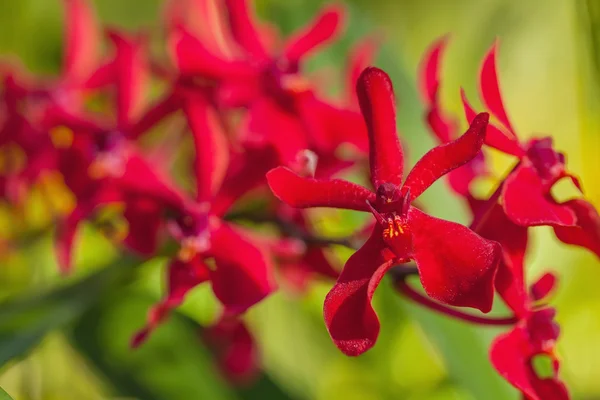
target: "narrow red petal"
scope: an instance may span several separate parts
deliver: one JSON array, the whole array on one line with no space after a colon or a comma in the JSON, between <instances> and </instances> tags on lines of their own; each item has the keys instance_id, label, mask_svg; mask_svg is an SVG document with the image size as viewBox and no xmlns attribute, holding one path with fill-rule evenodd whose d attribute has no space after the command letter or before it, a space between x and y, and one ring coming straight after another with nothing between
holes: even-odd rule
<instances>
[{"instance_id":1,"label":"narrow red petal","mask_svg":"<svg viewBox=\"0 0 600 400\"><path fill-rule=\"evenodd\" d=\"M134 140L139 138L146 133L156 125L180 108L182 103L179 97L174 93L169 93L157 101L152 105L150 107L128 131L128 137Z\"/></svg>"},{"instance_id":2,"label":"narrow red petal","mask_svg":"<svg viewBox=\"0 0 600 400\"><path fill-rule=\"evenodd\" d=\"M508 217L515 223L522 226L537 226L541 225L562 226L574 226L576 223L576 216L573 210L569 206L557 203L553 200L542 182L535 169L531 166L521 165L505 180L502 195L504 209Z\"/></svg>"},{"instance_id":3,"label":"narrow red petal","mask_svg":"<svg viewBox=\"0 0 600 400\"><path fill-rule=\"evenodd\" d=\"M340 29L344 14L344 9L339 6L329 6L323 10L319 16L307 27L289 38L284 47L284 56L291 61L297 61L318 47L331 40L337 33Z\"/></svg>"},{"instance_id":4,"label":"narrow red petal","mask_svg":"<svg viewBox=\"0 0 600 400\"><path fill-rule=\"evenodd\" d=\"M574 199L561 204L569 208L575 214L577 221L575 226L571 227L566 227L562 226L553 228L558 239L565 243L583 247L591 251L600 258L600 215L594 206L590 203L582 199Z\"/></svg>"},{"instance_id":5,"label":"narrow red petal","mask_svg":"<svg viewBox=\"0 0 600 400\"><path fill-rule=\"evenodd\" d=\"M495 117L505 126L507 130L512 136L516 137L516 133L512 127L505 110L500 92L497 74L497 44L496 42L485 56L481 69L480 76L480 94L487 108L491 113Z\"/></svg>"},{"instance_id":6,"label":"narrow red petal","mask_svg":"<svg viewBox=\"0 0 600 400\"><path fill-rule=\"evenodd\" d=\"M186 201L185 197L169 179L161 175L160 171L155 168L139 155L133 154L128 158L123 176L115 182L121 192L128 195L147 197L159 202L164 206L171 207L175 209L181 209Z\"/></svg>"},{"instance_id":7,"label":"narrow red petal","mask_svg":"<svg viewBox=\"0 0 600 400\"><path fill-rule=\"evenodd\" d=\"M196 197L199 202L210 201L221 186L226 173L229 161L229 148L227 138L215 109L200 95L189 96L184 108L194 141L195 153L194 169L196 180Z\"/></svg>"},{"instance_id":8,"label":"narrow red petal","mask_svg":"<svg viewBox=\"0 0 600 400\"><path fill-rule=\"evenodd\" d=\"M485 238L500 243L502 247L503 257L499 267L495 282L496 289L507 305L519 316L525 315L529 309L529 298L526 290L524 278L524 260L527 248L528 240L527 228L514 224L506 215L501 205L497 203L486 213L485 221L476 228L476 233ZM471 202L476 216L483 208L489 207L484 200L476 206Z\"/></svg>"},{"instance_id":9,"label":"narrow red petal","mask_svg":"<svg viewBox=\"0 0 600 400\"><path fill-rule=\"evenodd\" d=\"M210 254L215 257L216 269L210 272L213 290L216 296L225 307L227 312L235 314L241 313L264 298L276 289L273 277L273 267L265 251L249 237L234 229L223 222L219 228L212 232Z\"/></svg>"},{"instance_id":10,"label":"narrow red petal","mask_svg":"<svg viewBox=\"0 0 600 400\"><path fill-rule=\"evenodd\" d=\"M356 94L356 87L359 77L363 70L373 63L377 49L378 51L378 44L373 38L368 38L355 45L352 49L348 59L346 98L350 100L350 104L358 106L358 98Z\"/></svg>"},{"instance_id":11,"label":"narrow red petal","mask_svg":"<svg viewBox=\"0 0 600 400\"><path fill-rule=\"evenodd\" d=\"M146 98L145 93L146 86L149 81L149 68L146 57L144 39L138 38L129 38L117 32L110 32L109 36L113 43L116 49L115 66L115 71L117 82L117 126L122 132L127 132L130 126L138 116L143 106Z\"/></svg>"},{"instance_id":12,"label":"narrow red petal","mask_svg":"<svg viewBox=\"0 0 600 400\"><path fill-rule=\"evenodd\" d=\"M209 269L200 259L196 258L189 262L184 262L177 260L172 260L169 264L167 270L167 292L164 299L149 310L146 325L134 335L131 341L131 347L137 348L147 340L149 336L168 316L171 311L182 304L188 292L200 284L209 280Z\"/></svg>"},{"instance_id":13,"label":"narrow red petal","mask_svg":"<svg viewBox=\"0 0 600 400\"><path fill-rule=\"evenodd\" d=\"M441 302L452 305L477 308L483 312L489 312L492 306L494 287L494 280L498 264L501 257L501 247L496 243L482 238L466 227L455 223L435 218L428 215L411 206L408 216L409 227L412 233L413 257L417 265L423 287L429 296Z\"/></svg>"},{"instance_id":14,"label":"narrow red petal","mask_svg":"<svg viewBox=\"0 0 600 400\"><path fill-rule=\"evenodd\" d=\"M403 187L410 190L411 201L418 197L430 186L442 176L474 159L480 151L485 138L489 115L486 113L481 113L474 118L469 128L461 137L451 142L437 146L424 155L416 164L409 173Z\"/></svg>"},{"instance_id":15,"label":"narrow red petal","mask_svg":"<svg viewBox=\"0 0 600 400\"><path fill-rule=\"evenodd\" d=\"M382 253L385 246L383 242L381 230L376 228L366 243L349 258L338 280L327 296L324 303L324 316L326 325L330 335L336 346L345 354L351 356L358 356L373 347L378 336L380 327L378 318L372 307L371 302L374 292L386 271L392 266L394 260L386 260Z\"/></svg>"},{"instance_id":16,"label":"narrow red petal","mask_svg":"<svg viewBox=\"0 0 600 400\"><path fill-rule=\"evenodd\" d=\"M443 36L432 43L428 49L427 49L419 67L419 85L422 96L426 104L430 105L437 104L437 96L440 79L440 60L444 53L448 42L448 36Z\"/></svg>"},{"instance_id":17,"label":"narrow red petal","mask_svg":"<svg viewBox=\"0 0 600 400\"><path fill-rule=\"evenodd\" d=\"M83 207L76 207L66 218L60 221L57 227L55 242L55 248L58 266L61 273L65 275L70 274L72 267L72 253L77 232L80 222L83 221L87 214L87 209Z\"/></svg>"},{"instance_id":18,"label":"narrow red petal","mask_svg":"<svg viewBox=\"0 0 600 400\"><path fill-rule=\"evenodd\" d=\"M66 10L65 37L66 41L64 58L63 73L64 78L71 81L82 82L90 76L96 67L100 42L100 32L97 19L88 0L64 0Z\"/></svg>"},{"instance_id":19,"label":"narrow red petal","mask_svg":"<svg viewBox=\"0 0 600 400\"><path fill-rule=\"evenodd\" d=\"M194 76L201 76L210 79L223 79L227 78L246 79L256 79L257 71L244 62L238 61L233 61L221 58L208 50L204 44L190 33L184 29L180 29L171 35L171 46L173 49L176 63L180 71L183 75Z\"/></svg>"},{"instance_id":20,"label":"narrow red petal","mask_svg":"<svg viewBox=\"0 0 600 400\"><path fill-rule=\"evenodd\" d=\"M270 187L274 194L281 200L293 207L299 208L322 207L327 207L347 209L362 211L369 211L366 201L375 202L375 194L362 186L343 180L338 179L328 180L319 180L312 178L308 178L300 177L289 169L284 167L277 167L267 173L267 180Z\"/></svg>"},{"instance_id":21,"label":"narrow red petal","mask_svg":"<svg viewBox=\"0 0 600 400\"><path fill-rule=\"evenodd\" d=\"M306 129L303 123L296 114L292 114L267 97L255 100L250 109L248 120L247 140L256 142L263 141L267 144L273 146L279 154L281 164L287 165L296 160L298 152L309 147Z\"/></svg>"},{"instance_id":22,"label":"narrow red petal","mask_svg":"<svg viewBox=\"0 0 600 400\"><path fill-rule=\"evenodd\" d=\"M242 48L251 55L260 59L265 59L269 57L265 46L262 42L255 18L246 0L225 0L227 8L231 30L234 38L240 46Z\"/></svg>"},{"instance_id":23,"label":"narrow red petal","mask_svg":"<svg viewBox=\"0 0 600 400\"><path fill-rule=\"evenodd\" d=\"M374 67L366 68L358 79L357 92L362 113L365 119L369 134L371 179L375 188L379 187L383 183L391 183L399 186L402 182L404 160L403 151L396 130L396 108L392 83L388 75L383 71Z\"/></svg>"},{"instance_id":24,"label":"narrow red petal","mask_svg":"<svg viewBox=\"0 0 600 400\"><path fill-rule=\"evenodd\" d=\"M516 138L507 136L505 133L493 124L489 122L487 129L485 144L507 154L519 157L523 156L524 152ZM468 101L465 92L461 88L461 96L466 118L469 123L474 119L477 114Z\"/></svg>"},{"instance_id":25,"label":"narrow red petal","mask_svg":"<svg viewBox=\"0 0 600 400\"><path fill-rule=\"evenodd\" d=\"M538 301L543 300L553 292L556 287L558 279L555 274L548 272L541 276L530 288L530 295L533 301Z\"/></svg>"}]
</instances>

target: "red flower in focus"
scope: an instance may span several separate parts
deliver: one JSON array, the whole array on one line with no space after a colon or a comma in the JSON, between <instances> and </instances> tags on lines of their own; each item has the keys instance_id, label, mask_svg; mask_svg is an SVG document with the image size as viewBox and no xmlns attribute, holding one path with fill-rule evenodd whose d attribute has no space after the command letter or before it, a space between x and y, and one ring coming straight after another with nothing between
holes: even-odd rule
<instances>
[{"instance_id":1,"label":"red flower in focus","mask_svg":"<svg viewBox=\"0 0 600 400\"><path fill-rule=\"evenodd\" d=\"M427 107L426 114L426 120L431 130L435 135L438 141L443 144L455 139L459 135L457 122L444 113L439 102L439 93L441 69L441 65L440 61L447 45L447 37L443 37L433 43L422 59L419 76L420 80L420 91ZM451 172L447 176L450 187L458 194L465 197L471 197L470 185L476 178L488 175L483 152L479 152L475 158L463 166Z\"/></svg>"},{"instance_id":2,"label":"red flower in focus","mask_svg":"<svg viewBox=\"0 0 600 400\"><path fill-rule=\"evenodd\" d=\"M551 192L553 185L562 178L570 178L577 188L581 189L578 179L566 169L564 154L554 151L551 138L533 139L526 143L520 142L509 120L501 98L496 69L496 46L493 46L484 59L480 76L480 90L483 101L490 112L499 121L501 125L488 124L485 144L519 159L519 164L504 182L501 195L502 204L507 216L518 225L525 226L549 225L553 227L558 238L565 243L578 245L587 248L600 257L600 217L594 207L582 198L559 203L555 200ZM476 114L468 102L463 90L463 102L467 120L472 121Z\"/></svg>"},{"instance_id":3,"label":"red flower in focus","mask_svg":"<svg viewBox=\"0 0 600 400\"><path fill-rule=\"evenodd\" d=\"M451 305L475 307L485 312L490 311L493 298L493 282L500 253L499 246L478 236L464 226L429 216L411 205L414 200L439 178L469 161L478 153L483 143L488 114L479 115L465 134L455 141L436 147L423 156L409 173L402 185L403 155L396 132L396 117L393 91L390 79L382 70L368 67L361 75L357 88L361 109L369 130L371 179L376 192L343 180L319 180L300 177L287 168L279 167L269 172L267 178L270 186L277 197L294 207L333 207L372 212L378 222L368 240L347 262L339 279L325 300L324 315L329 332L336 345L347 355L359 355L374 345L379 331L379 321L371 305L371 297L384 274L394 263L404 263L412 259L416 262L424 289L431 297Z\"/></svg>"}]
</instances>

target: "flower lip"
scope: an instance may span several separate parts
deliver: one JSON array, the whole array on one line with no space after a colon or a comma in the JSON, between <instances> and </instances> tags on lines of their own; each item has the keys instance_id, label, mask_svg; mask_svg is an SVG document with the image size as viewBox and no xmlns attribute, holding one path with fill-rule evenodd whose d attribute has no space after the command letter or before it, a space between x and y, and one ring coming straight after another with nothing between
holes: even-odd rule
<instances>
[{"instance_id":1,"label":"flower lip","mask_svg":"<svg viewBox=\"0 0 600 400\"><path fill-rule=\"evenodd\" d=\"M551 181L552 183L561 178L565 175L565 158L563 154L554 150L553 145L552 137L546 137L541 139L533 139L528 143L526 153L528 158L535 168L540 177L545 180Z\"/></svg>"}]
</instances>

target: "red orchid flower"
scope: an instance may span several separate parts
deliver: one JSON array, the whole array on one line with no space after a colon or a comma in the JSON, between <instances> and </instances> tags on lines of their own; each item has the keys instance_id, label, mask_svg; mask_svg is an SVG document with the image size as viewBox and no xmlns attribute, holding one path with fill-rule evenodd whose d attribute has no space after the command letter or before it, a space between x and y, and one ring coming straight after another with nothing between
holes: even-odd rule
<instances>
[{"instance_id":1,"label":"red orchid flower","mask_svg":"<svg viewBox=\"0 0 600 400\"><path fill-rule=\"evenodd\" d=\"M441 59L448 43L448 38L444 36L433 43L425 54L421 63L419 74L420 91L427 107L426 112L426 121L439 142L443 144L455 139L458 135L458 123L445 114L440 104L439 97L441 70ZM477 178L488 174L485 163L483 152L479 152L475 158L463 166L453 171L447 175L450 188L463 197L471 197L470 184Z\"/></svg>"},{"instance_id":2,"label":"red orchid flower","mask_svg":"<svg viewBox=\"0 0 600 400\"><path fill-rule=\"evenodd\" d=\"M600 217L594 207L582 198L561 203L554 199L551 189L556 182L563 178L570 178L578 189L582 190L578 179L566 170L565 156L553 149L552 138L533 139L524 144L519 141L505 110L498 85L496 62L497 46L494 45L484 59L480 75L480 88L481 96L488 110L499 121L500 125L488 124L485 144L519 159L519 165L504 181L501 196L502 203L507 216L518 225L529 226L550 225L554 228L558 238L565 243L582 246L592 251L600 257ZM472 121L476 114L467 100L463 90L463 102L467 120Z\"/></svg>"},{"instance_id":3,"label":"red orchid flower","mask_svg":"<svg viewBox=\"0 0 600 400\"><path fill-rule=\"evenodd\" d=\"M493 365L503 377L522 392L526 399L537 400L560 400L569 399L565 385L557 378L559 363L553 348L559 334L559 327L554 321L555 309L544 306L542 302L555 287L556 279L554 275L549 273L544 275L528 289L525 280L524 262L528 241L528 228L518 225L511 221L495 198L491 198L493 206L489 208L488 201L470 199L471 206L476 216L484 210L487 214L484 220L477 221L470 227L483 237L501 243L503 256L499 264L495 282L496 289L503 300L513 312L518 321L512 330L499 336L492 344L490 355ZM538 360L549 362L548 371L538 371L535 364Z\"/></svg>"},{"instance_id":4,"label":"red orchid flower","mask_svg":"<svg viewBox=\"0 0 600 400\"><path fill-rule=\"evenodd\" d=\"M273 269L266 250L245 232L226 222L222 218L231 202L219 200L219 192L227 172L229 150L228 142L215 110L200 96L190 96L184 106L194 141L195 153L194 171L196 178L196 198L191 200L186 195L179 206L172 207L169 211L171 215L168 222L171 234L180 244L179 253L168 265L168 285L166 298L150 310L147 325L133 337L132 346L139 346L166 317L169 311L182 303L187 292L203 282L210 281L214 294L224 306L224 314L235 315L242 313L275 290L275 284L272 277ZM222 205L218 210L212 210L212 202ZM210 267L212 259L215 267Z\"/></svg>"},{"instance_id":5,"label":"red orchid flower","mask_svg":"<svg viewBox=\"0 0 600 400\"><path fill-rule=\"evenodd\" d=\"M493 282L500 253L499 246L478 236L464 226L429 216L411 205L414 200L439 178L469 161L478 153L483 143L488 115L480 114L465 134L453 142L434 148L421 158L403 182L403 155L396 132L396 116L392 84L386 73L376 68L367 68L361 76L357 88L361 109L369 131L371 180L376 192L343 180L319 180L300 177L287 168L279 167L269 172L267 179L275 195L293 207L330 207L372 212L378 222L366 243L347 262L339 279L326 298L324 308L325 320L330 334L336 345L347 355L359 355L374 345L379 331L378 319L371 305L371 297L386 271L394 264L415 260L423 286L429 296L447 304L474 307L486 312L490 310L493 298Z\"/></svg>"},{"instance_id":6,"label":"red orchid flower","mask_svg":"<svg viewBox=\"0 0 600 400\"><path fill-rule=\"evenodd\" d=\"M20 194L44 172L55 168L56 156L50 138L39 125L43 108L50 102L59 102L66 107L77 108L81 103L83 91L88 88L87 81L93 74L98 62L99 30L93 13L86 0L64 0L66 16L65 27L65 47L62 68L59 76L51 80L41 80L30 76L21 68L9 66L4 77L4 86L2 96L2 126L0 130L0 145L7 154L7 168L0 172L2 179L1 191L12 201L20 202ZM15 165L14 159L18 153L22 154L26 160L23 166Z\"/></svg>"}]
</instances>

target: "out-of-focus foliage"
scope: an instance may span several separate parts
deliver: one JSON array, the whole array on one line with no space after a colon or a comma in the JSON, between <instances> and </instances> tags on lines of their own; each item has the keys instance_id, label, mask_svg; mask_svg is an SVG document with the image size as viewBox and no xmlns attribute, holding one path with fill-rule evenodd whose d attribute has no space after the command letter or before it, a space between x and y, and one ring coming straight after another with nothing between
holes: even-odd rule
<instances>
[{"instance_id":1,"label":"out-of-focus foliage","mask_svg":"<svg viewBox=\"0 0 600 400\"><path fill-rule=\"evenodd\" d=\"M322 321L322 301L328 287L316 286L304 300L293 299L281 292L252 309L249 317L262 349L266 375L254 387L237 389L227 386L214 369L191 321L205 322L214 318L214 301L206 287L196 290L170 324L161 327L144 348L133 351L128 348L130 335L142 324L147 306L159 298L162 283L158 263L150 263L133 272L138 283L95 302L97 292L107 288L88 288L83 281L33 298L0 311L0 359L15 355L53 330L32 352L1 368L0 384L17 399L100 399L126 396L141 399L390 399L431 400L470 399L516 399L518 395L495 375L486 357L489 342L500 330L465 326L398 299L384 284L374 301L384 326L376 348L358 359L346 358L331 344ZM312 62L336 73L352 40L372 30L384 45L377 64L391 73L400 105L399 126L414 161L433 143L422 122L422 109L415 90L416 67L425 47L442 34L452 32L450 49L445 66L444 105L460 114L459 86L474 94L479 59L497 36L501 41L500 73L508 110L521 133L550 132L560 149L570 154L570 167L593 183L600 168L599 75L591 49L600 50L588 31L600 25L598 10L580 8L573 2L557 0L437 0L417 1L354 0L348 37ZM565 378L577 399L600 397L600 318L600 291L596 290L600 274L597 261L582 251L557 246L547 230L535 235L536 250L530 256L533 265L561 270L562 284L557 299L560 311L557 317L564 327L559 345ZM57 0L21 0L0 2L0 52L18 54L32 70L55 73L61 60L61 9ZM7 255L0 265L0 298L27 293L44 293L59 280L53 266L49 236L24 234L23 251ZM97 0L96 5L101 18L115 25L156 28L160 7L159 0ZM321 2L301 0L258 0L259 13L288 31L304 23ZM76 264L86 267L77 274L93 274L96 266L113 261L110 244L89 228ZM465 215L458 201L451 199L445 186L438 184L422 197L437 217ZM323 230L331 226L341 230L352 224L343 212L324 222ZM36 221L41 231L48 222L36 217L36 198L21 217ZM2 218L1 229L18 230L19 220ZM600 206L600 186L587 188ZM28 323L30 332L15 334L21 323ZM497 159L498 175L507 167L503 159ZM118 259L114 268L128 268Z\"/></svg>"}]
</instances>

